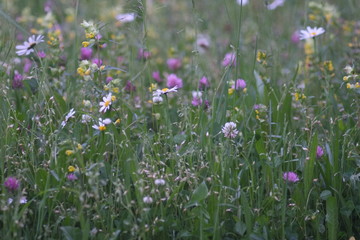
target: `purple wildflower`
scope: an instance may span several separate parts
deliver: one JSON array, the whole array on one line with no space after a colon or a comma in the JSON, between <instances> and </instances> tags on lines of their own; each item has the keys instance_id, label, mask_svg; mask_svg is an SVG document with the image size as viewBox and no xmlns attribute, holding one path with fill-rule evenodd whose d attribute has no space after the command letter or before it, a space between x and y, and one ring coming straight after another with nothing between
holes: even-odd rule
<instances>
[{"instance_id":1,"label":"purple wildflower","mask_svg":"<svg viewBox=\"0 0 360 240\"><path fill-rule=\"evenodd\" d=\"M23 87L23 76L16 71L15 72L14 77L12 82L12 86L14 89L18 89Z\"/></svg>"},{"instance_id":2,"label":"purple wildflower","mask_svg":"<svg viewBox=\"0 0 360 240\"><path fill-rule=\"evenodd\" d=\"M208 88L210 85L208 80L205 76L203 77L199 80L199 88L202 89Z\"/></svg>"},{"instance_id":3,"label":"purple wildflower","mask_svg":"<svg viewBox=\"0 0 360 240\"><path fill-rule=\"evenodd\" d=\"M91 48L83 47L80 52L81 52L80 55L81 53L80 59L83 60L90 60L92 56L92 54L93 52Z\"/></svg>"},{"instance_id":4,"label":"purple wildflower","mask_svg":"<svg viewBox=\"0 0 360 240\"><path fill-rule=\"evenodd\" d=\"M324 151L322 147L321 146L317 146L316 156L317 158L321 158L324 154Z\"/></svg>"},{"instance_id":5,"label":"purple wildflower","mask_svg":"<svg viewBox=\"0 0 360 240\"><path fill-rule=\"evenodd\" d=\"M284 172L283 174L283 178L285 181L292 182L294 183L299 181L299 179L296 173L294 172Z\"/></svg>"},{"instance_id":6,"label":"purple wildflower","mask_svg":"<svg viewBox=\"0 0 360 240\"><path fill-rule=\"evenodd\" d=\"M102 60L98 58L94 58L93 60L92 58L92 62L96 64L97 64L98 68L99 67L102 65L103 61Z\"/></svg>"},{"instance_id":7,"label":"purple wildflower","mask_svg":"<svg viewBox=\"0 0 360 240\"><path fill-rule=\"evenodd\" d=\"M18 189L20 185L19 181L14 177L9 177L5 180L4 185L7 189L9 191L14 191Z\"/></svg>"},{"instance_id":8,"label":"purple wildflower","mask_svg":"<svg viewBox=\"0 0 360 240\"><path fill-rule=\"evenodd\" d=\"M176 74L170 74L167 78L167 86L168 88L172 88L176 86L179 88L182 88L183 87L183 83L182 79L176 76Z\"/></svg>"},{"instance_id":9,"label":"purple wildflower","mask_svg":"<svg viewBox=\"0 0 360 240\"><path fill-rule=\"evenodd\" d=\"M69 173L67 176L67 180L70 181L74 181L78 179L76 175L73 173Z\"/></svg>"},{"instance_id":10,"label":"purple wildflower","mask_svg":"<svg viewBox=\"0 0 360 240\"><path fill-rule=\"evenodd\" d=\"M235 53L231 52L229 53L227 53L224 58L222 62L222 66L226 67L227 66L232 66L230 65L235 66L236 64L236 57Z\"/></svg>"},{"instance_id":11,"label":"purple wildflower","mask_svg":"<svg viewBox=\"0 0 360 240\"><path fill-rule=\"evenodd\" d=\"M181 59L177 58L169 58L167 61L167 65L170 70L174 71L178 69L182 66L182 62Z\"/></svg>"},{"instance_id":12,"label":"purple wildflower","mask_svg":"<svg viewBox=\"0 0 360 240\"><path fill-rule=\"evenodd\" d=\"M246 84L245 80L241 79L238 79L232 87L233 89L237 90L246 88Z\"/></svg>"},{"instance_id":13,"label":"purple wildflower","mask_svg":"<svg viewBox=\"0 0 360 240\"><path fill-rule=\"evenodd\" d=\"M132 81L127 81L127 82L124 88L125 91L130 93L131 92L135 92L136 90L136 89L135 85L130 82Z\"/></svg>"},{"instance_id":14,"label":"purple wildflower","mask_svg":"<svg viewBox=\"0 0 360 240\"><path fill-rule=\"evenodd\" d=\"M159 83L163 81L160 75L160 72L158 71L156 71L152 73L152 75L153 79Z\"/></svg>"}]
</instances>

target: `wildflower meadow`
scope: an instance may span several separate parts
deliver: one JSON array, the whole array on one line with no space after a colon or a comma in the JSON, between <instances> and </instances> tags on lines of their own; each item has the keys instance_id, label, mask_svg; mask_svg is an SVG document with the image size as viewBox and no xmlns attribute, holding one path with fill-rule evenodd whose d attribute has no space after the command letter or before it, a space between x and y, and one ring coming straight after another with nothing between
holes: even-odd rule
<instances>
[{"instance_id":1,"label":"wildflower meadow","mask_svg":"<svg viewBox=\"0 0 360 240\"><path fill-rule=\"evenodd\" d=\"M0 8L0 239L200 239L299 240L304 239L357 240L360 236L360 0L42 0L1 0Z\"/></svg>"}]
</instances>

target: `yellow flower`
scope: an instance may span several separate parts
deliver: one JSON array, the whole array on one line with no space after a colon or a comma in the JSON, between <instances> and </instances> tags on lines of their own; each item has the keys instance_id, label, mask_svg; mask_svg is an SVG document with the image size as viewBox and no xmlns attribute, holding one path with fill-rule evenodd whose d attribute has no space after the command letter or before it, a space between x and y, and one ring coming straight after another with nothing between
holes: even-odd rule
<instances>
[{"instance_id":1,"label":"yellow flower","mask_svg":"<svg viewBox=\"0 0 360 240\"><path fill-rule=\"evenodd\" d=\"M69 173L70 172L73 172L77 169L75 167L70 165L68 168Z\"/></svg>"},{"instance_id":2,"label":"yellow flower","mask_svg":"<svg viewBox=\"0 0 360 240\"><path fill-rule=\"evenodd\" d=\"M121 90L117 87L113 87L115 88L112 88L112 92L117 93L121 92L119 91ZM114 97L115 97L115 96L114 95Z\"/></svg>"},{"instance_id":3,"label":"yellow flower","mask_svg":"<svg viewBox=\"0 0 360 240\"><path fill-rule=\"evenodd\" d=\"M85 41L82 42L83 47L88 47L90 43L91 42Z\"/></svg>"},{"instance_id":4,"label":"yellow flower","mask_svg":"<svg viewBox=\"0 0 360 240\"><path fill-rule=\"evenodd\" d=\"M115 124L120 124L121 120L122 119L117 119L115 122Z\"/></svg>"},{"instance_id":5,"label":"yellow flower","mask_svg":"<svg viewBox=\"0 0 360 240\"><path fill-rule=\"evenodd\" d=\"M257 57L256 58L257 62L263 62L266 58L266 52L259 50L257 52Z\"/></svg>"},{"instance_id":6,"label":"yellow flower","mask_svg":"<svg viewBox=\"0 0 360 240\"><path fill-rule=\"evenodd\" d=\"M157 84L151 83L150 87L149 88L149 92L153 92L154 90L158 88Z\"/></svg>"},{"instance_id":7,"label":"yellow flower","mask_svg":"<svg viewBox=\"0 0 360 240\"><path fill-rule=\"evenodd\" d=\"M65 153L68 157L69 156L73 154L75 152L72 150L66 150Z\"/></svg>"},{"instance_id":8,"label":"yellow flower","mask_svg":"<svg viewBox=\"0 0 360 240\"><path fill-rule=\"evenodd\" d=\"M231 88L228 89L228 94L231 95L234 93L235 89Z\"/></svg>"},{"instance_id":9,"label":"yellow flower","mask_svg":"<svg viewBox=\"0 0 360 240\"><path fill-rule=\"evenodd\" d=\"M83 148L81 144L77 144L77 148L78 150L82 150Z\"/></svg>"},{"instance_id":10,"label":"yellow flower","mask_svg":"<svg viewBox=\"0 0 360 240\"><path fill-rule=\"evenodd\" d=\"M80 76L84 76L84 72L85 74L84 70L85 69L83 69L79 67L78 69L77 67L77 72Z\"/></svg>"},{"instance_id":11,"label":"yellow flower","mask_svg":"<svg viewBox=\"0 0 360 240\"><path fill-rule=\"evenodd\" d=\"M96 35L92 32L88 33L86 33L86 38L91 39L93 39L95 36Z\"/></svg>"},{"instance_id":12,"label":"yellow flower","mask_svg":"<svg viewBox=\"0 0 360 240\"><path fill-rule=\"evenodd\" d=\"M294 94L295 100L295 101L299 101L301 99L306 99L306 96L304 94L298 93L297 92Z\"/></svg>"},{"instance_id":13,"label":"yellow flower","mask_svg":"<svg viewBox=\"0 0 360 240\"><path fill-rule=\"evenodd\" d=\"M335 70L334 69L332 61L330 60L331 61L326 61L324 62L324 66L327 70L331 72Z\"/></svg>"}]
</instances>

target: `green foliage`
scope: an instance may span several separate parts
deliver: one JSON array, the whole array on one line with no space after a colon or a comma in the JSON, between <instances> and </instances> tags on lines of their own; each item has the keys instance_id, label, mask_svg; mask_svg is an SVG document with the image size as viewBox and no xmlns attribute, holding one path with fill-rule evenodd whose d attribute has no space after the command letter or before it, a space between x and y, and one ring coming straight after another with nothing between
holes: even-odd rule
<instances>
[{"instance_id":1,"label":"green foliage","mask_svg":"<svg viewBox=\"0 0 360 240\"><path fill-rule=\"evenodd\" d=\"M138 0L134 1L43 1L5 0L0 6L0 51L0 185L0 233L3 239L349 239L360 235L360 151L360 108L359 93L360 59L356 35L360 25L356 18L359 1L306 1L288 1L271 11L266 6L273 1L252 1L241 7L235 0L217 1ZM31 46L34 52L17 57L15 47L29 38L30 34L43 34L45 41ZM308 26L324 27L326 33L300 42L293 33ZM182 79L183 86L175 92L163 93L174 87L166 81L171 73ZM135 13L135 20L127 22L115 18L119 13ZM223 58L228 53L235 53L236 63L224 66ZM182 66L172 67L166 62L172 58L179 59ZM9 177L16 177L20 186L9 186ZM244 79L246 86L237 87L237 79ZM234 129L226 129L225 123L235 123ZM198 82L205 75L209 84ZM84 48L92 52L87 58Z\"/></svg>"}]
</instances>

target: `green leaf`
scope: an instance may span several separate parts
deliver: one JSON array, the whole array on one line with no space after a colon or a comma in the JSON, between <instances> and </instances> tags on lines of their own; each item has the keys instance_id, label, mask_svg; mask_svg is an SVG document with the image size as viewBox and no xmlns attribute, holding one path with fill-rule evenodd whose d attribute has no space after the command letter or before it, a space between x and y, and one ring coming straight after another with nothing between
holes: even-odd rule
<instances>
[{"instance_id":1,"label":"green leaf","mask_svg":"<svg viewBox=\"0 0 360 240\"><path fill-rule=\"evenodd\" d=\"M316 154L318 143L318 137L316 133L312 138L310 145L310 156L309 160L305 160L304 179L304 195L307 197L312 186L314 174L314 168L315 164Z\"/></svg>"},{"instance_id":2,"label":"green leaf","mask_svg":"<svg viewBox=\"0 0 360 240\"><path fill-rule=\"evenodd\" d=\"M329 197L326 202L326 210L327 214L326 215L326 219L328 234L328 239L331 240L335 240L337 239L338 225L338 206L336 197L332 197Z\"/></svg>"},{"instance_id":3,"label":"green leaf","mask_svg":"<svg viewBox=\"0 0 360 240\"><path fill-rule=\"evenodd\" d=\"M35 175L35 182L40 191L44 191L46 186L46 183L48 175L47 171L45 169L39 168L41 169L38 169Z\"/></svg>"},{"instance_id":4,"label":"green leaf","mask_svg":"<svg viewBox=\"0 0 360 240\"><path fill-rule=\"evenodd\" d=\"M60 227L60 229L63 233L65 239L68 240L74 240L81 239L81 234L82 236L81 229L69 226L62 226L64 227Z\"/></svg>"},{"instance_id":5,"label":"green leaf","mask_svg":"<svg viewBox=\"0 0 360 240\"><path fill-rule=\"evenodd\" d=\"M192 196L190 202L195 203L195 202L199 202L203 200L207 197L208 193L208 189L205 182L203 182L193 191Z\"/></svg>"},{"instance_id":6,"label":"green leaf","mask_svg":"<svg viewBox=\"0 0 360 240\"><path fill-rule=\"evenodd\" d=\"M246 224L242 222L237 222L235 225L234 229L236 233L237 233L242 236L243 236L247 229L246 226Z\"/></svg>"},{"instance_id":7,"label":"green leaf","mask_svg":"<svg viewBox=\"0 0 360 240\"><path fill-rule=\"evenodd\" d=\"M331 195L332 197L332 195L331 191L327 190L325 190L321 192L320 197L322 200L327 200Z\"/></svg>"}]
</instances>

